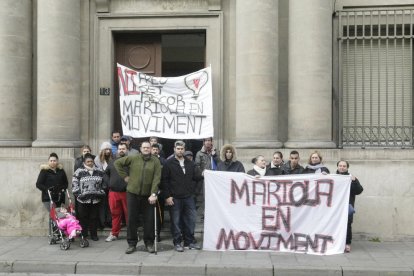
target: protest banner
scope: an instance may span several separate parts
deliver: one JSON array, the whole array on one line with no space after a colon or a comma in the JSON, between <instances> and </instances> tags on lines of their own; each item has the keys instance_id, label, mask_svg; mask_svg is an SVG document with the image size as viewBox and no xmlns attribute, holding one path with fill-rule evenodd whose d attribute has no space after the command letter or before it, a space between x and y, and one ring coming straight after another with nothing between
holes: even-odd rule
<instances>
[{"instance_id":1,"label":"protest banner","mask_svg":"<svg viewBox=\"0 0 414 276\"><path fill-rule=\"evenodd\" d=\"M118 63L117 69L119 84L119 94L122 130L124 135L129 135L136 138L154 136L173 139L198 139L214 136L213 120L212 97L211 68L209 67L187 75L178 77L156 77L144 74L119 64Z\"/></svg>"},{"instance_id":2,"label":"protest banner","mask_svg":"<svg viewBox=\"0 0 414 276\"><path fill-rule=\"evenodd\" d=\"M241 173L210 171L206 170L204 174L205 182L205 212L203 249L216 251L233 250L288 252L304 253L319 255L327 255L343 253L345 245L351 177L347 175L334 175L312 174L278 176L255 178L246 174Z\"/></svg>"}]
</instances>

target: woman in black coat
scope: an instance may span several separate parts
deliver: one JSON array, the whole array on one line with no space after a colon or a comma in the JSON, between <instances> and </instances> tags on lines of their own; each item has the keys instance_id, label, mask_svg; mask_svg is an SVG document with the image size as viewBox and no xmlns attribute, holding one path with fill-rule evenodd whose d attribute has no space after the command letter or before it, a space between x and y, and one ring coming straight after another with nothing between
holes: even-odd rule
<instances>
[{"instance_id":1,"label":"woman in black coat","mask_svg":"<svg viewBox=\"0 0 414 276\"><path fill-rule=\"evenodd\" d=\"M283 159L283 154L279 151L277 151L273 153L273 159L267 167L266 170L266 175L268 176L277 175L281 175L285 173L283 169L284 164L285 166Z\"/></svg>"},{"instance_id":2,"label":"woman in black coat","mask_svg":"<svg viewBox=\"0 0 414 276\"><path fill-rule=\"evenodd\" d=\"M56 204L56 206L60 206L61 204L65 203L65 191L68 187L68 182L67 177L62 165L58 163L60 162L56 153L50 153L48 160L48 164L44 164L40 166L41 171L40 172L36 183L36 187L41 191L41 200L48 211L50 208L50 199L48 194L48 190L51 190L52 199Z\"/></svg>"},{"instance_id":3,"label":"woman in black coat","mask_svg":"<svg viewBox=\"0 0 414 276\"><path fill-rule=\"evenodd\" d=\"M261 177L266 175L266 162L263 156L262 155L258 155L258 156L252 159L251 162L254 164L253 169L248 171L247 174L257 177Z\"/></svg>"}]
</instances>

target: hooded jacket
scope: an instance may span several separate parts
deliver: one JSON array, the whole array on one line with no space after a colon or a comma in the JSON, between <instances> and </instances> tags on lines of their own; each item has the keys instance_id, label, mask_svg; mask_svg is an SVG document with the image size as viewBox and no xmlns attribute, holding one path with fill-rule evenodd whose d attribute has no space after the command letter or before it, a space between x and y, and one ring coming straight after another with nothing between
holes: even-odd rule
<instances>
[{"instance_id":1,"label":"hooded jacket","mask_svg":"<svg viewBox=\"0 0 414 276\"><path fill-rule=\"evenodd\" d=\"M50 200L48 193L48 189L52 190L51 191L53 201L59 203L65 203L64 189L65 191L68 187L68 182L67 177L62 165L58 164L56 171L52 170L48 164L44 164L40 166L40 172L36 183L36 187L42 192L41 197L42 202L49 202Z\"/></svg>"},{"instance_id":2,"label":"hooded jacket","mask_svg":"<svg viewBox=\"0 0 414 276\"><path fill-rule=\"evenodd\" d=\"M227 144L221 148L220 155L220 160L221 158L222 162L218 163L217 168L218 171L241 172L245 172L244 166L241 162L237 160L237 154L236 150L233 145ZM233 154L232 159L230 160L226 160L225 152L230 149Z\"/></svg>"}]
</instances>

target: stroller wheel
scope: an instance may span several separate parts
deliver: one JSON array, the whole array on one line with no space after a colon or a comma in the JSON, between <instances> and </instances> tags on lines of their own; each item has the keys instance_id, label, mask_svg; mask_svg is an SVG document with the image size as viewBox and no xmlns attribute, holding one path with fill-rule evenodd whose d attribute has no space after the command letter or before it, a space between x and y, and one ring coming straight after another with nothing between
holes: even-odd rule
<instances>
[{"instance_id":1,"label":"stroller wheel","mask_svg":"<svg viewBox=\"0 0 414 276\"><path fill-rule=\"evenodd\" d=\"M82 248L90 246L89 245L89 244L88 240L82 238L80 242L80 247Z\"/></svg>"},{"instance_id":2,"label":"stroller wheel","mask_svg":"<svg viewBox=\"0 0 414 276\"><path fill-rule=\"evenodd\" d=\"M60 245L60 248L63 250L68 250L70 247L70 242L66 239L64 239Z\"/></svg>"}]
</instances>

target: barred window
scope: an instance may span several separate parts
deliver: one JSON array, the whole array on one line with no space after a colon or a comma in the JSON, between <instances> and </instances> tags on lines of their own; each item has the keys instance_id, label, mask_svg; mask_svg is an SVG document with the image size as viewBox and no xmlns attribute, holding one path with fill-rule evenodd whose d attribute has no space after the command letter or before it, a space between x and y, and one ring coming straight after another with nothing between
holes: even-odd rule
<instances>
[{"instance_id":1,"label":"barred window","mask_svg":"<svg viewBox=\"0 0 414 276\"><path fill-rule=\"evenodd\" d=\"M413 147L412 126L412 83L413 47L412 43L413 27L413 10L362 10L360 11L342 11L338 13L339 19L339 78L340 106L339 110L340 138L339 145L345 147L349 146L364 147Z\"/></svg>"}]
</instances>

